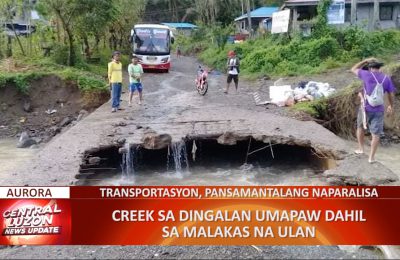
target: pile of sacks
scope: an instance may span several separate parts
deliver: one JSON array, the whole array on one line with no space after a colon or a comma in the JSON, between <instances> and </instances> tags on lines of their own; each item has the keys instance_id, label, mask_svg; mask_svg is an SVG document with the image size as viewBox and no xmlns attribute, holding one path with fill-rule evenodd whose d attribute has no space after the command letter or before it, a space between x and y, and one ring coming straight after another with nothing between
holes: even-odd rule
<instances>
[{"instance_id":1,"label":"pile of sacks","mask_svg":"<svg viewBox=\"0 0 400 260\"><path fill-rule=\"evenodd\" d=\"M318 82L312 81L308 81L310 82L300 82L299 84L293 91L294 98L296 102L299 102L310 101L324 97L328 97L333 94L336 90L327 83Z\"/></svg>"},{"instance_id":2,"label":"pile of sacks","mask_svg":"<svg viewBox=\"0 0 400 260\"><path fill-rule=\"evenodd\" d=\"M323 97L327 97L333 94L336 90L327 83L318 82L312 81L307 82L300 82L296 88L292 89L290 85L279 85L275 83L275 86L270 86L270 93L271 103L275 104L278 106L291 106L298 102L312 101Z\"/></svg>"}]
</instances>

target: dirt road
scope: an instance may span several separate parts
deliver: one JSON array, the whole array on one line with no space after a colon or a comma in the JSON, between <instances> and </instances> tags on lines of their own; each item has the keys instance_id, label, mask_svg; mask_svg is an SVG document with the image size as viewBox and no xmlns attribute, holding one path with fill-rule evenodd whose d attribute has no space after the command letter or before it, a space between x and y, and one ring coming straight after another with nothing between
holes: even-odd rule
<instances>
[{"instance_id":1,"label":"dirt road","mask_svg":"<svg viewBox=\"0 0 400 260\"><path fill-rule=\"evenodd\" d=\"M227 95L223 93L225 76L211 76L210 90L205 97L198 96L194 88L194 77L198 63L191 58L185 57L178 61L174 61L174 67L169 74L146 74L144 81L144 104L128 108L126 101L128 93L124 93L122 105L126 110L111 114L111 106L107 103L64 133L56 137L39 152L35 160L10 172L0 181L0 185L67 185L72 184L81 162L81 155L87 149L109 144L119 138L127 138L129 142L140 142L143 129L150 128L158 133L168 132L174 141L188 134L211 133L223 133L229 129L245 135L252 134L260 136L264 133L278 136L283 140L288 140L339 153L349 149L347 144L330 132L313 122L299 122L286 117L279 116L280 111L272 108L256 107L252 95L254 88L246 83L241 84L238 95L232 92ZM376 252L365 250L348 253L336 247L288 247L264 246L257 249L249 246L237 247L194 247L100 246L96 247L90 246L48 246L46 247L8 247L0 250L0 258L117 258L277 258L376 258L381 256Z\"/></svg>"}]
</instances>

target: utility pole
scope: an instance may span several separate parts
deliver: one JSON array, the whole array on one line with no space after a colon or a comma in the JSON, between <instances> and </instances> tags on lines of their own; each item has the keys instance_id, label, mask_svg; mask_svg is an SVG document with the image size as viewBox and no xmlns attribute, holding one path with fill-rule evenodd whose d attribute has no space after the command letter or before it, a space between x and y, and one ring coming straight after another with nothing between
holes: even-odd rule
<instances>
[{"instance_id":1,"label":"utility pole","mask_svg":"<svg viewBox=\"0 0 400 260\"><path fill-rule=\"evenodd\" d=\"M356 25L357 15L357 0L351 0L351 25Z\"/></svg>"},{"instance_id":2,"label":"utility pole","mask_svg":"<svg viewBox=\"0 0 400 260\"><path fill-rule=\"evenodd\" d=\"M250 0L247 0L247 15L248 21L249 35L251 39L252 36L252 26L251 15L251 11Z\"/></svg>"},{"instance_id":3,"label":"utility pole","mask_svg":"<svg viewBox=\"0 0 400 260\"><path fill-rule=\"evenodd\" d=\"M379 0L374 0L373 18L373 29L378 30L380 26L379 21Z\"/></svg>"}]
</instances>

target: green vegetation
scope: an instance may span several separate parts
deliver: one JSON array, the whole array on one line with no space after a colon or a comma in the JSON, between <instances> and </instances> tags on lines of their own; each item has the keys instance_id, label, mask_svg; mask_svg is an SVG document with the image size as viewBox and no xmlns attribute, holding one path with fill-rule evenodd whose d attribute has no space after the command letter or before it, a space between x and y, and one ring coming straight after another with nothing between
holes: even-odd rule
<instances>
[{"instance_id":1,"label":"green vegetation","mask_svg":"<svg viewBox=\"0 0 400 260\"><path fill-rule=\"evenodd\" d=\"M36 32L28 36L19 36L13 27L14 37L8 37L0 27L0 59L8 58L17 63L23 64L24 69L1 70L0 75L0 87L10 84L22 91L27 91L30 81L48 75L56 75L63 79L76 81L81 89L87 91L99 89L107 89L105 78L107 71L107 64L110 60L112 51L117 49L126 54L130 54L131 48L129 40L130 31L135 23L145 20L155 22L175 22L182 21L193 22L197 21L205 26L220 24L225 28L214 26L209 35L219 48L224 50L225 38L234 31L228 26L234 17L240 15L242 8L242 0L198 0L194 1L186 0L137 0L133 6L131 0L89 0L84 2L77 0L64 1L60 0L42 0L34 4L25 0L3 0L0 5L0 16L9 21L23 16L32 9L37 10L46 22L35 21ZM268 4L280 5L283 0L256 0L252 2L255 8ZM122 55L122 62L125 66L130 62L127 55ZM198 38L204 39L204 35L198 34Z\"/></svg>"},{"instance_id":2,"label":"green vegetation","mask_svg":"<svg viewBox=\"0 0 400 260\"><path fill-rule=\"evenodd\" d=\"M376 56L383 58L399 51L400 42L400 30L391 30L368 32L357 27L349 27L342 29L327 25L326 12L331 0L324 0L319 2L318 15L309 23L313 25L312 37L304 37L298 33L290 36L265 34L260 37L236 44L221 44L217 39L214 32L220 32L226 39L226 35L233 34L232 28L202 27L189 38L182 37L177 40L186 54L197 54L201 61L213 68L224 71L228 52L233 49L241 60L241 74L251 78L264 75L277 76L288 76L316 74L354 62L365 57Z\"/></svg>"},{"instance_id":3,"label":"green vegetation","mask_svg":"<svg viewBox=\"0 0 400 260\"><path fill-rule=\"evenodd\" d=\"M45 73L35 72L33 71L25 73L7 73L2 71L1 73L0 71L0 88L5 87L7 83L8 84L12 84L15 85L18 89L20 91L24 93L28 90L29 84L30 81L41 78L41 77L45 76Z\"/></svg>"},{"instance_id":4,"label":"green vegetation","mask_svg":"<svg viewBox=\"0 0 400 260\"><path fill-rule=\"evenodd\" d=\"M241 68L242 74L255 77L263 75L284 76L315 74L334 68L349 64L366 57L373 56L383 57L398 52L400 44L400 31L394 30L367 32L355 27L350 27L342 30L329 30L332 32L322 37L315 37L305 38L297 35L291 39L284 36L269 35L266 39L261 38L246 41L238 44L227 44L222 48L218 47L217 43L209 44L209 38L205 38L201 41L192 37L183 40L179 39L182 49L187 53L197 53L200 60L209 66L224 71L227 57L228 50L234 50L241 59Z\"/></svg>"},{"instance_id":5,"label":"green vegetation","mask_svg":"<svg viewBox=\"0 0 400 260\"><path fill-rule=\"evenodd\" d=\"M55 75L64 80L76 82L79 87L82 91L108 91L108 87L104 78L100 75L87 70L88 69L81 69L57 64L53 62L51 58L47 59L43 59L39 60L35 59L30 59L18 60L18 62L29 66L27 70L21 70L15 69L15 71L7 72L3 70L0 73L0 88L9 84L15 86L20 91L26 93L29 88L29 84L32 80L36 80L46 76ZM98 66L85 64L89 66L99 71L100 70Z\"/></svg>"},{"instance_id":6,"label":"green vegetation","mask_svg":"<svg viewBox=\"0 0 400 260\"><path fill-rule=\"evenodd\" d=\"M56 75L62 79L75 82L82 91L108 91L107 83L105 79L107 75L107 64L111 59L112 50L118 49L130 53L129 33L131 28L139 19L141 13L147 1L143 0L135 1L134 6L130 0L89 0L84 2L77 0L66 1L58 0L43 0L32 6L29 0L3 0L0 5L0 21L10 21L14 19L18 19L32 9L36 9L47 22L35 21L35 33L28 36L19 36L13 27L15 37L8 37L0 27L0 64L4 65L0 71L0 88L9 85L14 86L22 92L26 92L31 81L49 75ZM123 55L123 63L128 64L127 55Z\"/></svg>"},{"instance_id":7,"label":"green vegetation","mask_svg":"<svg viewBox=\"0 0 400 260\"><path fill-rule=\"evenodd\" d=\"M91 91L95 90L106 91L108 90L108 87L104 79L101 78L96 75L84 71L71 68L68 68L61 71L56 72L55 74L59 76L63 79L66 80L71 81L75 81L81 90L82 91Z\"/></svg>"},{"instance_id":8,"label":"green vegetation","mask_svg":"<svg viewBox=\"0 0 400 260\"><path fill-rule=\"evenodd\" d=\"M327 99L321 99L317 100L297 103L293 108L293 110L303 112L308 114L315 118L319 119L323 118L321 117L326 114L328 106L327 103Z\"/></svg>"},{"instance_id":9,"label":"green vegetation","mask_svg":"<svg viewBox=\"0 0 400 260\"><path fill-rule=\"evenodd\" d=\"M241 60L241 71L244 76L255 78L263 75L276 76L285 76L314 74L342 66L368 56L388 57L399 49L400 43L400 30L377 31L370 33L355 27L337 29L326 24L326 10L331 0L319 1L318 16L309 22L313 27L312 37L304 37L298 33L279 35L265 34L239 44L228 44L226 40L228 35L234 34L235 29L232 25L233 18L241 14L242 0L223 0L219 1L209 0L137 0L133 6L131 0L91 0L84 3L77 0L66 1L58 0L42 0L34 7L49 23L37 23L36 32L28 37L11 37L9 43L0 29L0 58L7 56L34 66L35 70L28 72L1 73L0 86L7 82L12 82L23 91L34 75L52 73L78 82L82 89L88 90L102 88L105 83L100 83L106 75L107 64L110 60L112 50L119 49L126 54L130 53L129 33L133 25L141 20L162 21L181 21L196 22L202 25L191 37L178 36L176 42L180 44L184 53L197 54L202 62L213 68L224 71L228 51L233 49ZM21 15L26 7L23 0L4 0L0 6L0 14L12 20L13 12ZM254 0L254 8L266 5L281 5L283 0ZM123 65L129 64L128 55L123 55ZM43 58L45 48L51 50L49 57Z\"/></svg>"},{"instance_id":10,"label":"green vegetation","mask_svg":"<svg viewBox=\"0 0 400 260\"><path fill-rule=\"evenodd\" d=\"M186 22L199 23L209 27L216 25L229 26L234 18L240 15L244 8L256 8L266 5L280 6L284 0L255 0L245 3L241 0L135 0L133 5L132 0L88 0L84 1L76 0L41 0L34 4L33 1L23 0L3 0L0 4L0 20L4 21L19 20L27 14L32 9L37 10L45 21L34 21L36 32L27 36L20 36L13 26L14 36L5 40L4 27L0 28L0 58L21 56L28 57L39 55L43 55L44 50L50 50L55 53L59 53L60 57L55 57L58 63L71 66L80 66L82 53L87 61L98 55L101 49L120 50L126 53L130 52L130 32L134 24L145 21L154 23L167 22ZM223 39L221 34L219 41Z\"/></svg>"}]
</instances>

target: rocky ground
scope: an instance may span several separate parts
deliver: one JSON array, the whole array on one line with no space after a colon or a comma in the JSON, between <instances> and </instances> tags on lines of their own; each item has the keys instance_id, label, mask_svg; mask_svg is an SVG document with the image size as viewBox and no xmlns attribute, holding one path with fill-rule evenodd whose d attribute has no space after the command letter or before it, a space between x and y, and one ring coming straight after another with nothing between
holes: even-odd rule
<instances>
[{"instance_id":1,"label":"rocky ground","mask_svg":"<svg viewBox=\"0 0 400 260\"><path fill-rule=\"evenodd\" d=\"M105 102L109 99L108 93L100 92L90 92L82 93L74 82L64 81L56 76L46 76L42 78L32 81L27 93L22 93L14 86L9 84L0 89L0 109L1 113L0 122L0 138L20 138L21 134L25 133L20 144L21 147L27 147L35 143L47 143L53 137L58 134L66 127L72 124L73 125Z\"/></svg>"},{"instance_id":2,"label":"rocky ground","mask_svg":"<svg viewBox=\"0 0 400 260\"><path fill-rule=\"evenodd\" d=\"M191 135L208 135L226 142L250 136L266 142L271 137L271 141L309 147L333 158L341 160L339 171L332 170L327 177L335 182L365 184L378 169L381 173L371 184L383 184L398 180L397 176L380 164L375 164L376 169L370 169L366 157L350 156L351 147L341 139L314 122L303 122L292 119L290 112L274 107L256 106L253 97L255 87L243 81L237 94L232 91L228 94L223 93L225 76L210 75L210 89L206 96L199 96L194 87L194 80L197 64L192 58L184 57L178 61L174 61L174 67L169 74L146 74L144 81L144 104L128 107L126 102L127 94L123 95L122 105L126 110L111 114L110 104L107 103L69 129L52 139L37 155L33 161L10 172L0 180L0 185L66 185L73 184L85 151L95 148L121 143L143 143L150 130L157 137L166 133L173 142ZM265 246L257 248L251 247L143 247L91 246L53 247L7 247L0 250L0 258L131 258L298 258L375 258L383 256L375 251L364 250L348 253L336 247L285 247ZM354 174L352 166L356 165L358 170Z\"/></svg>"}]
</instances>

